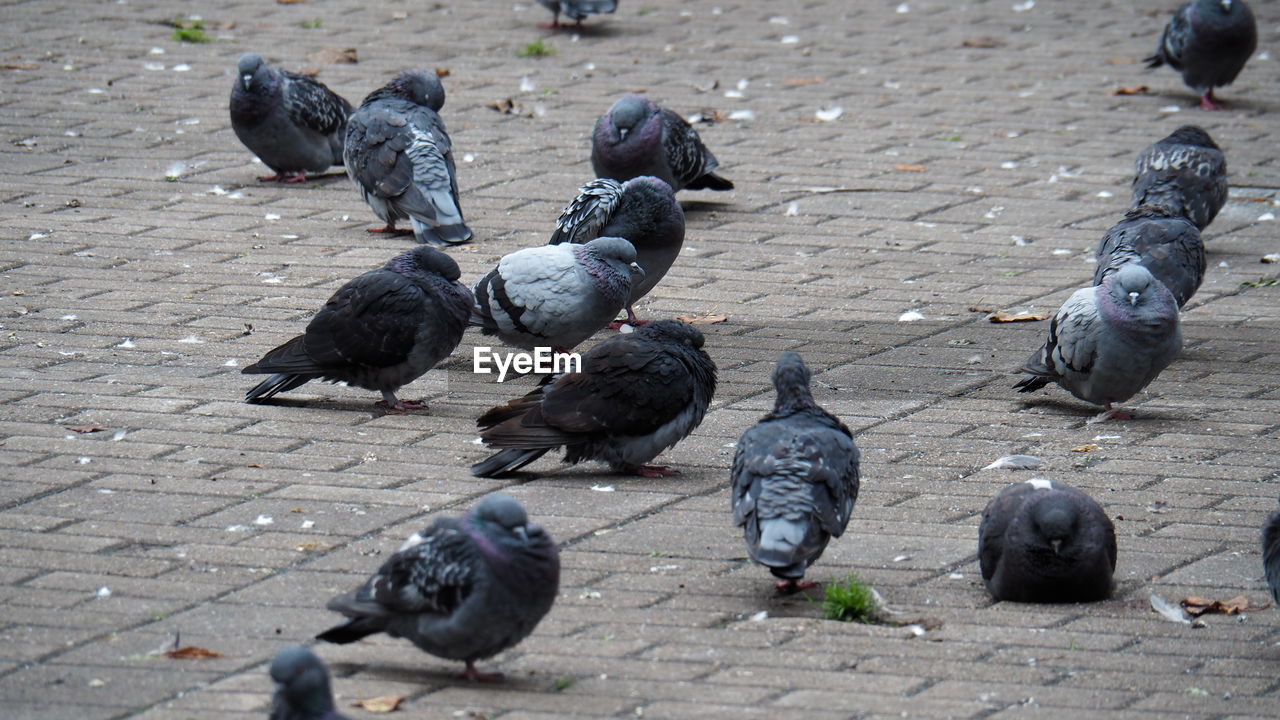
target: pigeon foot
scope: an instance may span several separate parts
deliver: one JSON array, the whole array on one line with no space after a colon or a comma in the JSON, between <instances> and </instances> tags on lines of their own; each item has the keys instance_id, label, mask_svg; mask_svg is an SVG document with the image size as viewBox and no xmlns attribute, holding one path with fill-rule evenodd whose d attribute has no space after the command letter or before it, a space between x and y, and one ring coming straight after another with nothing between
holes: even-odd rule
<instances>
[{"instance_id":1,"label":"pigeon foot","mask_svg":"<svg viewBox=\"0 0 1280 720\"><path fill-rule=\"evenodd\" d=\"M400 400L392 393L387 393L383 392L383 399L377 402L377 406L397 411L422 410L427 408L427 404L420 400Z\"/></svg>"},{"instance_id":2,"label":"pigeon foot","mask_svg":"<svg viewBox=\"0 0 1280 720\"><path fill-rule=\"evenodd\" d=\"M305 172L300 172L295 175L284 178L281 182L292 184L306 183L307 179Z\"/></svg>"},{"instance_id":3,"label":"pigeon foot","mask_svg":"<svg viewBox=\"0 0 1280 720\"><path fill-rule=\"evenodd\" d=\"M1224 110L1225 106L1214 96L1212 89L1201 96L1199 106L1200 109L1209 111Z\"/></svg>"},{"instance_id":4,"label":"pigeon foot","mask_svg":"<svg viewBox=\"0 0 1280 720\"><path fill-rule=\"evenodd\" d=\"M368 228L367 233L382 234L405 235L413 234L412 230L396 228L393 222L383 227L377 228Z\"/></svg>"},{"instance_id":5,"label":"pigeon foot","mask_svg":"<svg viewBox=\"0 0 1280 720\"><path fill-rule=\"evenodd\" d=\"M504 674L499 672L489 673L481 673L475 666L473 661L467 661L465 670L454 673L454 677L458 679L466 679L471 682L502 682L505 678Z\"/></svg>"},{"instance_id":6,"label":"pigeon foot","mask_svg":"<svg viewBox=\"0 0 1280 720\"><path fill-rule=\"evenodd\" d=\"M634 473L639 476L649 478L663 478L680 474L680 471L666 466L656 465L641 465L634 470Z\"/></svg>"},{"instance_id":7,"label":"pigeon foot","mask_svg":"<svg viewBox=\"0 0 1280 720\"><path fill-rule=\"evenodd\" d=\"M1133 415L1115 408L1109 403L1104 410L1104 411L1086 421L1089 424L1100 423L1110 419L1125 420L1129 420L1133 419Z\"/></svg>"},{"instance_id":8,"label":"pigeon foot","mask_svg":"<svg viewBox=\"0 0 1280 720\"><path fill-rule=\"evenodd\" d=\"M266 176L260 176L257 178L259 182L283 182L287 180L283 174L277 172L277 174Z\"/></svg>"},{"instance_id":9,"label":"pigeon foot","mask_svg":"<svg viewBox=\"0 0 1280 720\"><path fill-rule=\"evenodd\" d=\"M799 581L792 579L786 580L779 580L775 582L775 588L780 593L790 594L820 586L817 581Z\"/></svg>"},{"instance_id":10,"label":"pigeon foot","mask_svg":"<svg viewBox=\"0 0 1280 720\"><path fill-rule=\"evenodd\" d=\"M559 30L562 26L557 20L547 23L539 24L538 27L539 29L548 30Z\"/></svg>"}]
</instances>

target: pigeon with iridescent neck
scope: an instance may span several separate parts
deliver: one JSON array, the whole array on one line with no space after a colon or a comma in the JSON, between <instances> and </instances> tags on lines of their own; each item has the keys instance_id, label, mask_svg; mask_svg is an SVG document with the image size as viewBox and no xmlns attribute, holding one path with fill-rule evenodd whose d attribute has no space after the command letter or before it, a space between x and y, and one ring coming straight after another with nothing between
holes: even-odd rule
<instances>
[{"instance_id":1,"label":"pigeon with iridescent neck","mask_svg":"<svg viewBox=\"0 0 1280 720\"><path fill-rule=\"evenodd\" d=\"M1192 125L1183 125L1169 135L1144 149L1135 160L1135 176L1132 183L1131 206L1150 205L1160 207L1175 215L1185 217L1202 232L1216 216L1228 198L1227 166L1223 152L1204 129Z\"/></svg>"},{"instance_id":2,"label":"pigeon with iridescent neck","mask_svg":"<svg viewBox=\"0 0 1280 720\"><path fill-rule=\"evenodd\" d=\"M1171 214L1162 207L1141 206L1129 210L1123 219L1108 230L1101 239L1097 248L1094 280L1095 286L1127 263L1136 263L1144 267L1169 290L1180 308L1192 297L1202 282L1206 269L1206 260L1204 246L1199 232L1191 222L1182 216Z\"/></svg>"},{"instance_id":3,"label":"pigeon with iridescent neck","mask_svg":"<svg viewBox=\"0 0 1280 720\"><path fill-rule=\"evenodd\" d=\"M1231 85L1257 47L1257 23L1245 0L1191 0L1180 7L1165 27L1155 52L1145 59L1148 68L1156 68L1166 64L1181 73L1184 83L1200 95L1200 108L1208 110L1218 110L1224 108L1213 94L1214 88Z\"/></svg>"},{"instance_id":4,"label":"pigeon with iridescent neck","mask_svg":"<svg viewBox=\"0 0 1280 720\"><path fill-rule=\"evenodd\" d=\"M270 665L269 674L277 686L273 697L270 720L349 720L336 710L330 684L329 673L322 661L308 648L301 646L288 646L278 652Z\"/></svg>"},{"instance_id":5,"label":"pigeon with iridescent neck","mask_svg":"<svg viewBox=\"0 0 1280 720\"><path fill-rule=\"evenodd\" d=\"M631 94L616 101L605 115L599 118L593 130L591 160L596 176L621 181L646 175L662 179L676 191L683 189L732 190L733 183L713 172L718 168L718 160L703 144L697 132L677 113L654 103L641 95Z\"/></svg>"}]
</instances>

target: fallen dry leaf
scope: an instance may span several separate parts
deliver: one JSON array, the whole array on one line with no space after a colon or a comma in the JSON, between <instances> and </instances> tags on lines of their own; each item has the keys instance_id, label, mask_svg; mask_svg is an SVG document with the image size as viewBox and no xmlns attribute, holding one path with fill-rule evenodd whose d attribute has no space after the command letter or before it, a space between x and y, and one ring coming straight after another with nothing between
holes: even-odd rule
<instances>
[{"instance_id":1,"label":"fallen dry leaf","mask_svg":"<svg viewBox=\"0 0 1280 720\"><path fill-rule=\"evenodd\" d=\"M999 310L992 314L988 319L994 323L1007 323L1045 320L1046 316L1025 310L1011 312L1004 310Z\"/></svg>"},{"instance_id":2,"label":"fallen dry leaf","mask_svg":"<svg viewBox=\"0 0 1280 720\"><path fill-rule=\"evenodd\" d=\"M104 427L96 425L76 425L74 426L63 426L67 429L77 433L85 434L98 432L108 429Z\"/></svg>"},{"instance_id":3,"label":"fallen dry leaf","mask_svg":"<svg viewBox=\"0 0 1280 720\"><path fill-rule=\"evenodd\" d=\"M674 319L694 325L706 325L727 322L727 316L723 314L707 314L705 315L677 315Z\"/></svg>"},{"instance_id":4,"label":"fallen dry leaf","mask_svg":"<svg viewBox=\"0 0 1280 720\"><path fill-rule=\"evenodd\" d=\"M164 656L173 659L212 659L224 657L222 653L195 646L187 646L164 653Z\"/></svg>"},{"instance_id":5,"label":"fallen dry leaf","mask_svg":"<svg viewBox=\"0 0 1280 720\"><path fill-rule=\"evenodd\" d=\"M265 469L264 465L257 463L251 463L245 466L251 468L261 469Z\"/></svg>"},{"instance_id":6,"label":"fallen dry leaf","mask_svg":"<svg viewBox=\"0 0 1280 720\"><path fill-rule=\"evenodd\" d=\"M822 83L825 82L825 77L821 76L814 76L810 77L799 77L785 78L782 83L787 86L804 86Z\"/></svg>"},{"instance_id":7,"label":"fallen dry leaf","mask_svg":"<svg viewBox=\"0 0 1280 720\"><path fill-rule=\"evenodd\" d=\"M918 164L898 164L894 166L896 170L904 172L926 172L926 166Z\"/></svg>"},{"instance_id":8,"label":"fallen dry leaf","mask_svg":"<svg viewBox=\"0 0 1280 720\"><path fill-rule=\"evenodd\" d=\"M1070 448L1072 452L1088 452L1099 449L1099 445L1090 443Z\"/></svg>"},{"instance_id":9,"label":"fallen dry leaf","mask_svg":"<svg viewBox=\"0 0 1280 720\"><path fill-rule=\"evenodd\" d=\"M357 49L353 47L343 48L337 48L329 47L320 49L308 54L305 58L310 62L320 64L358 64L358 53Z\"/></svg>"},{"instance_id":10,"label":"fallen dry leaf","mask_svg":"<svg viewBox=\"0 0 1280 720\"><path fill-rule=\"evenodd\" d=\"M315 552L323 550L324 546L320 543L315 541L301 544L293 548L298 552Z\"/></svg>"},{"instance_id":11,"label":"fallen dry leaf","mask_svg":"<svg viewBox=\"0 0 1280 720\"><path fill-rule=\"evenodd\" d=\"M1002 47L1006 45L1005 41L990 37L979 37L981 38L967 39L962 42L962 47L972 48L989 49Z\"/></svg>"},{"instance_id":12,"label":"fallen dry leaf","mask_svg":"<svg viewBox=\"0 0 1280 720\"><path fill-rule=\"evenodd\" d=\"M995 311L994 308L984 307L975 305L971 305L966 309L970 312L981 313L991 313Z\"/></svg>"},{"instance_id":13,"label":"fallen dry leaf","mask_svg":"<svg viewBox=\"0 0 1280 720\"><path fill-rule=\"evenodd\" d=\"M440 78L447 77L451 75L451 70L448 68L435 67L434 70L435 74Z\"/></svg>"},{"instance_id":14,"label":"fallen dry leaf","mask_svg":"<svg viewBox=\"0 0 1280 720\"><path fill-rule=\"evenodd\" d=\"M1190 616L1197 617L1206 614L1216 614L1235 615L1253 609L1262 609L1250 607L1248 600L1243 596L1238 596L1227 601L1211 600L1196 596L1191 596L1181 601L1181 606Z\"/></svg>"},{"instance_id":15,"label":"fallen dry leaf","mask_svg":"<svg viewBox=\"0 0 1280 720\"><path fill-rule=\"evenodd\" d=\"M20 62L16 63L9 63L2 65L3 69L14 70L35 70L39 69L39 65L37 63L27 62Z\"/></svg>"},{"instance_id":16,"label":"fallen dry leaf","mask_svg":"<svg viewBox=\"0 0 1280 720\"><path fill-rule=\"evenodd\" d=\"M708 124L721 123L728 120L728 115L717 109L705 109L696 114L698 122Z\"/></svg>"},{"instance_id":17,"label":"fallen dry leaf","mask_svg":"<svg viewBox=\"0 0 1280 720\"><path fill-rule=\"evenodd\" d=\"M386 696L371 698L353 703L353 707L358 707L373 713L388 713L397 710L400 705L408 696L400 695L398 696Z\"/></svg>"},{"instance_id":18,"label":"fallen dry leaf","mask_svg":"<svg viewBox=\"0 0 1280 720\"><path fill-rule=\"evenodd\" d=\"M522 113L522 106L514 101L512 98L503 98L503 99L492 101L486 104L486 106L503 114L518 115Z\"/></svg>"},{"instance_id":19,"label":"fallen dry leaf","mask_svg":"<svg viewBox=\"0 0 1280 720\"><path fill-rule=\"evenodd\" d=\"M1110 90L1108 94L1114 96L1142 95L1147 93L1149 90L1148 86L1144 85L1140 85L1136 86L1123 86Z\"/></svg>"},{"instance_id":20,"label":"fallen dry leaf","mask_svg":"<svg viewBox=\"0 0 1280 720\"><path fill-rule=\"evenodd\" d=\"M1106 62L1111 65L1125 65L1137 63L1137 58L1131 57L1115 57L1106 59Z\"/></svg>"}]
</instances>

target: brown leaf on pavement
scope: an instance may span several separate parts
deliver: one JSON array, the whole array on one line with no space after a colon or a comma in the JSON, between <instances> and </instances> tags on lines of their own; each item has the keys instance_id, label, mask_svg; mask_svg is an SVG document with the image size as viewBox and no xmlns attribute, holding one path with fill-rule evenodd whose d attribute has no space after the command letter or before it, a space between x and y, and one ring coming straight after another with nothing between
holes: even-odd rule
<instances>
[{"instance_id":1,"label":"brown leaf on pavement","mask_svg":"<svg viewBox=\"0 0 1280 720\"><path fill-rule=\"evenodd\" d=\"M1181 601L1181 605L1188 614L1194 617L1198 617L1205 614L1216 614L1235 615L1250 610L1256 610L1261 608L1251 607L1247 599L1243 596L1238 596L1227 601L1211 600L1196 596L1191 596Z\"/></svg>"},{"instance_id":2,"label":"brown leaf on pavement","mask_svg":"<svg viewBox=\"0 0 1280 720\"><path fill-rule=\"evenodd\" d=\"M212 659L224 657L222 653L195 646L187 646L164 653L164 656L173 659Z\"/></svg>"},{"instance_id":3,"label":"brown leaf on pavement","mask_svg":"<svg viewBox=\"0 0 1280 720\"><path fill-rule=\"evenodd\" d=\"M972 48L989 49L1002 47L1006 45L1005 41L990 37L978 37L980 38L967 39L962 42L962 47Z\"/></svg>"},{"instance_id":4,"label":"brown leaf on pavement","mask_svg":"<svg viewBox=\"0 0 1280 720\"><path fill-rule=\"evenodd\" d=\"M373 713L389 713L397 710L400 705L408 696L400 695L398 696L385 696L361 700L353 703L353 707L358 707Z\"/></svg>"},{"instance_id":5,"label":"brown leaf on pavement","mask_svg":"<svg viewBox=\"0 0 1280 720\"><path fill-rule=\"evenodd\" d=\"M514 101L511 97L497 100L486 103L486 106L502 114L517 115L522 114L522 106Z\"/></svg>"},{"instance_id":6,"label":"brown leaf on pavement","mask_svg":"<svg viewBox=\"0 0 1280 720\"><path fill-rule=\"evenodd\" d=\"M63 426L67 429L77 433L85 434L98 432L108 429L104 427L96 425L75 425L73 426Z\"/></svg>"},{"instance_id":7,"label":"brown leaf on pavement","mask_svg":"<svg viewBox=\"0 0 1280 720\"><path fill-rule=\"evenodd\" d=\"M925 172L927 168L923 165L917 164L898 164L894 166L896 170L904 172Z\"/></svg>"},{"instance_id":8,"label":"brown leaf on pavement","mask_svg":"<svg viewBox=\"0 0 1280 720\"><path fill-rule=\"evenodd\" d=\"M341 48L326 47L320 49L308 54L306 58L309 62L319 64L354 64L358 63L358 51L355 47Z\"/></svg>"},{"instance_id":9,"label":"brown leaf on pavement","mask_svg":"<svg viewBox=\"0 0 1280 720\"><path fill-rule=\"evenodd\" d=\"M814 76L810 77L797 77L785 78L782 83L787 86L804 86L821 83L825 82L825 77L821 76Z\"/></svg>"},{"instance_id":10,"label":"brown leaf on pavement","mask_svg":"<svg viewBox=\"0 0 1280 720\"><path fill-rule=\"evenodd\" d=\"M707 314L705 315L677 315L674 319L693 325L707 325L727 322L727 315L721 314Z\"/></svg>"},{"instance_id":11,"label":"brown leaf on pavement","mask_svg":"<svg viewBox=\"0 0 1280 720\"><path fill-rule=\"evenodd\" d=\"M1089 443L1091 444L1087 444L1074 447L1070 448L1072 452L1088 452L1099 449L1100 445Z\"/></svg>"},{"instance_id":12,"label":"brown leaf on pavement","mask_svg":"<svg viewBox=\"0 0 1280 720\"><path fill-rule=\"evenodd\" d=\"M1035 313L1025 310L1011 312L1004 310L999 310L992 314L988 319L994 323L1007 323L1045 320L1047 316Z\"/></svg>"},{"instance_id":13,"label":"brown leaf on pavement","mask_svg":"<svg viewBox=\"0 0 1280 720\"><path fill-rule=\"evenodd\" d=\"M1140 85L1136 86L1123 86L1115 88L1109 91L1108 95L1117 96L1140 95L1148 94L1149 87L1145 85Z\"/></svg>"}]
</instances>

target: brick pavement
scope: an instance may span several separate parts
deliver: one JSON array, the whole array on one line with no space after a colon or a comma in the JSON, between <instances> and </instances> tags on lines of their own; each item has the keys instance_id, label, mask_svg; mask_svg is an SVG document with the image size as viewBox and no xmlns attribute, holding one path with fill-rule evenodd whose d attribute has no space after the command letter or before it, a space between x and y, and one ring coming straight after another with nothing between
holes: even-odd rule
<instances>
[{"instance_id":1,"label":"brick pavement","mask_svg":"<svg viewBox=\"0 0 1280 720\"><path fill-rule=\"evenodd\" d=\"M1277 287L1241 285L1279 275L1258 258L1276 249L1273 213L1280 179L1271 109L1279 105L1274 59L1256 57L1225 97L1231 112L1203 115L1174 73L1139 69L1174 2L985 2L633 2L575 36L537 31L547 14L531 3L161 2L5 2L0 93L3 293L0 350L0 715L9 718L261 718L271 692L264 665L278 648L327 627L326 597L356 583L435 512L455 512L497 487L515 494L564 546L560 600L529 640L485 664L509 674L505 685L477 687L449 679L454 666L386 638L322 648L343 710L360 697L407 694L404 717L549 718L959 717L1240 718L1276 716L1279 613L1264 610L1190 629L1152 614L1147 595L1264 599L1257 526L1274 505L1280 398ZM482 456L471 424L480 411L527 386L468 375L471 335L450 362L405 390L431 400L430 413L380 414L369 392L311 385L268 407L239 402L249 383L237 370L296 332L336 286L407 246L403 240L365 235L376 220L341 176L295 188L265 185L230 130L225 106L236 56L258 50L291 69L318 67L325 82L354 102L403 66L448 68L446 118L459 156L463 206L479 242L453 251L469 281L509 250L544 241L559 209L587 177L590 123L621 92L642 89L685 114L751 110L753 118L699 126L737 191L683 195L690 228L683 256L641 311L651 315L721 312L729 321L704 328L723 381L704 426L665 456L685 473L657 482L538 462L543 478L524 483L470 479L464 467ZM1133 405L1138 420L1086 427L1089 410L1059 390L1017 397L1007 374L1042 340L1045 324L991 325L969 306L1052 310L1090 275L1095 240L1124 211L1132 155L1182 122L1201 122L1228 152L1234 198L1208 231L1210 274L1184 315L1185 352ZM817 372L818 398L857 431L865 479L851 527L812 571L819 580L857 571L905 616L941 623L928 633L825 621L811 602L774 596L768 573L749 565L726 506L730 443L772 402L766 379L780 349L800 350ZM1043 475L1089 489L1115 519L1121 545L1116 598L1087 606L993 605L977 580L976 527L983 504L1001 485L1033 473L978 470L1011 451L1043 456ZM206 661L160 660L146 655L172 634L225 655ZM178 44L164 21L199 12L214 43ZM1275 4L1256 1L1264 53L1276 46ZM307 59L319 48L358 48L359 65ZM542 37L557 49L551 58L518 58L515 51ZM486 104L512 97L524 114L501 115ZM1149 95L1113 96L1111 89L1146 84ZM836 121L816 122L815 111L838 105Z\"/></svg>"}]
</instances>

